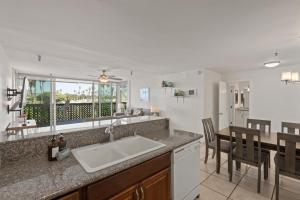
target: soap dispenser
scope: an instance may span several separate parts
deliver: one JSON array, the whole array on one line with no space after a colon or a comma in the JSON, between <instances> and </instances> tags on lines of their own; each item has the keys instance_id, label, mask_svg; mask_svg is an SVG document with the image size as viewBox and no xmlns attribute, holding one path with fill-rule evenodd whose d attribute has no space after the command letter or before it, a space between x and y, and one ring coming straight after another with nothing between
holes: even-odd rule
<instances>
[{"instance_id":1,"label":"soap dispenser","mask_svg":"<svg viewBox=\"0 0 300 200\"><path fill-rule=\"evenodd\" d=\"M58 153L59 149L59 147L55 137L55 136L54 134L48 146L48 159L49 161L53 161L56 160L56 154Z\"/></svg>"},{"instance_id":2,"label":"soap dispenser","mask_svg":"<svg viewBox=\"0 0 300 200\"><path fill-rule=\"evenodd\" d=\"M59 151L61 151L65 149L66 147L66 142L64 138L63 134L60 134L58 143L59 149Z\"/></svg>"}]
</instances>

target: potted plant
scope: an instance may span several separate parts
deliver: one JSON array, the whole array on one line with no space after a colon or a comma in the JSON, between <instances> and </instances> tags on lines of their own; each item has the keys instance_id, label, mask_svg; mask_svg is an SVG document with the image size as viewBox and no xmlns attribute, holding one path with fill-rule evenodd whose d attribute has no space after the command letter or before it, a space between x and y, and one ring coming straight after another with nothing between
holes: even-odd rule
<instances>
[{"instance_id":1,"label":"potted plant","mask_svg":"<svg viewBox=\"0 0 300 200\"><path fill-rule=\"evenodd\" d=\"M174 93L174 96L178 97L185 96L185 92L183 90L177 89L176 89Z\"/></svg>"}]
</instances>

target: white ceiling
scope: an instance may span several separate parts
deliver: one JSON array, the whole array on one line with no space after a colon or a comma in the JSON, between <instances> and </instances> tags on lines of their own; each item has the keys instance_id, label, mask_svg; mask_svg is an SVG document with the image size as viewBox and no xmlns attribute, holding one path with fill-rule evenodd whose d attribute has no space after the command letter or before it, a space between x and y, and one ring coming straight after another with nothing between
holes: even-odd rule
<instances>
[{"instance_id":1,"label":"white ceiling","mask_svg":"<svg viewBox=\"0 0 300 200\"><path fill-rule=\"evenodd\" d=\"M168 73L204 68L224 72L261 68L264 62L270 60L275 50L280 52L279 57L283 65L300 65L300 0L294 0L28 0L24 1L16 0L0 0L0 41L6 50L15 67L27 71L39 73L70 74L84 76L93 73L102 68L116 68L139 69L151 72ZM42 63L37 63L36 54L42 54Z\"/></svg>"}]
</instances>

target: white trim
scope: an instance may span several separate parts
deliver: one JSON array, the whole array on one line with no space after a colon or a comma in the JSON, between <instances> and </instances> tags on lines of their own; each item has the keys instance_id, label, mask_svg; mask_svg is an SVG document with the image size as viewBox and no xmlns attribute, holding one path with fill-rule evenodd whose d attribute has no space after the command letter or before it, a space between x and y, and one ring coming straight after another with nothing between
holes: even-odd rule
<instances>
[{"instance_id":1,"label":"white trim","mask_svg":"<svg viewBox=\"0 0 300 200\"><path fill-rule=\"evenodd\" d=\"M50 130L52 131L56 131L56 98L55 100L56 94L56 89L55 78L51 77L50 80L50 91L51 95L50 100Z\"/></svg>"}]
</instances>

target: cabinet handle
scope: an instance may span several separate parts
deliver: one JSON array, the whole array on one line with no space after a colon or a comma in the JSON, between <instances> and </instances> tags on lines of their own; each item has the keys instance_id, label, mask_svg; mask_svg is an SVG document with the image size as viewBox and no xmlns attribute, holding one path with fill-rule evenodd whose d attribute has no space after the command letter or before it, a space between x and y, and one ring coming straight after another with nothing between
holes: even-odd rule
<instances>
[{"instance_id":1,"label":"cabinet handle","mask_svg":"<svg viewBox=\"0 0 300 200\"><path fill-rule=\"evenodd\" d=\"M138 189L136 189L135 192L136 200L140 200Z\"/></svg>"},{"instance_id":2,"label":"cabinet handle","mask_svg":"<svg viewBox=\"0 0 300 200\"><path fill-rule=\"evenodd\" d=\"M144 200L144 191L142 186L140 187L141 195L141 200Z\"/></svg>"}]
</instances>

